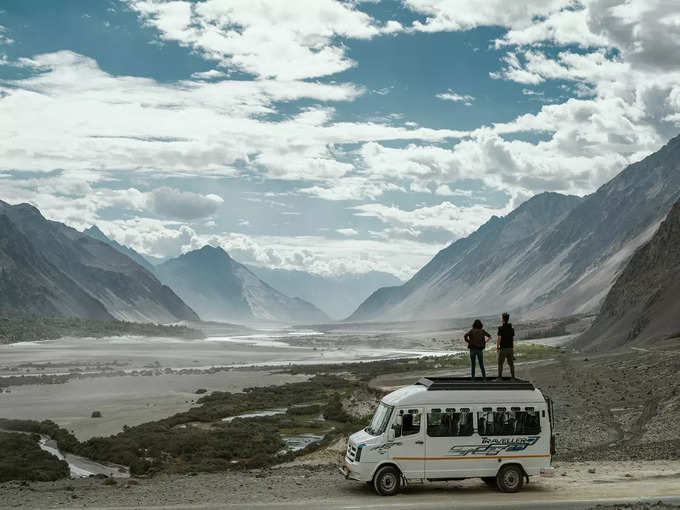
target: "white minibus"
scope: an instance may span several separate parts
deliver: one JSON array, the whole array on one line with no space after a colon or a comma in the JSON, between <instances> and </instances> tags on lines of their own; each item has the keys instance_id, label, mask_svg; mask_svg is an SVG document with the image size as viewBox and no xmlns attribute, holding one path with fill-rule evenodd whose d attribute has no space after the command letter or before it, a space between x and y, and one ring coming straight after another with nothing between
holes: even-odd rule
<instances>
[{"instance_id":1,"label":"white minibus","mask_svg":"<svg viewBox=\"0 0 680 510\"><path fill-rule=\"evenodd\" d=\"M380 495L394 495L407 483L464 479L478 477L488 484L505 492L516 492L522 488L524 481L535 475L552 476L551 457L555 452L554 421L551 401L529 382L521 380L481 381L455 377L425 377L413 385L401 388L385 396L379 404L369 426L349 437L344 464L341 470L346 478L369 483Z\"/></svg>"}]
</instances>

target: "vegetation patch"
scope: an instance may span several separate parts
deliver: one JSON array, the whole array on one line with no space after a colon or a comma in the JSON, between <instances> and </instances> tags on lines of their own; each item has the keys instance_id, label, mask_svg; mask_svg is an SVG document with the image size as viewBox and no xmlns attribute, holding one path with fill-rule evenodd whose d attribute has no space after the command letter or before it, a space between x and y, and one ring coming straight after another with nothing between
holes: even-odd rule
<instances>
[{"instance_id":1,"label":"vegetation patch","mask_svg":"<svg viewBox=\"0 0 680 510\"><path fill-rule=\"evenodd\" d=\"M17 313L0 317L0 343L8 343L57 339L64 336L81 337L96 337L131 335L146 336L158 336L191 339L197 339L204 338L204 334L199 330L177 325L165 325L145 323L136 323L113 320L99 320L71 317L49 316L40 316Z\"/></svg>"},{"instance_id":2,"label":"vegetation patch","mask_svg":"<svg viewBox=\"0 0 680 510\"><path fill-rule=\"evenodd\" d=\"M34 434L29 435L25 434L6 432L0 432L0 482L15 480L44 481L52 481L67 477L71 474L68 464L47 452L43 451L38 444L39 436Z\"/></svg>"},{"instance_id":3,"label":"vegetation patch","mask_svg":"<svg viewBox=\"0 0 680 510\"><path fill-rule=\"evenodd\" d=\"M231 468L256 467L287 461L318 446L309 446L294 453L288 451L282 436L310 432L327 438L357 427L361 422L352 419L342 411L341 396L350 393L360 387L360 383L331 375L317 375L308 381L268 387L248 388L241 393L214 392L199 399L198 406L165 419L124 428L123 432L109 437L98 437L80 442L71 434L50 421L39 422L24 420L0 420L0 428L45 434L56 440L60 449L96 460L129 466L132 475L151 474L160 472L175 473L222 471ZM229 422L221 421L226 417L280 407L299 410L280 415L248 418L236 418ZM318 416L321 409L328 419L319 423ZM195 426L201 422L206 426Z\"/></svg>"}]
</instances>

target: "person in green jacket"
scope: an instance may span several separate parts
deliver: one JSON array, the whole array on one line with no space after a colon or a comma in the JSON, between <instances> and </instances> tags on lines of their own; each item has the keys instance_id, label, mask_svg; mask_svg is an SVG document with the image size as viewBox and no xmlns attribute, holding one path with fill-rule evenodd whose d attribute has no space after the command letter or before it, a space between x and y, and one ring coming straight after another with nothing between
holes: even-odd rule
<instances>
[{"instance_id":1,"label":"person in green jacket","mask_svg":"<svg viewBox=\"0 0 680 510\"><path fill-rule=\"evenodd\" d=\"M491 335L483 329L483 323L478 319L473 322L472 329L467 332L464 337L470 351L471 369L471 378L475 379L476 364L476 360L478 360L483 379L486 380L486 374L483 359L483 352L487 342L491 337Z\"/></svg>"}]
</instances>

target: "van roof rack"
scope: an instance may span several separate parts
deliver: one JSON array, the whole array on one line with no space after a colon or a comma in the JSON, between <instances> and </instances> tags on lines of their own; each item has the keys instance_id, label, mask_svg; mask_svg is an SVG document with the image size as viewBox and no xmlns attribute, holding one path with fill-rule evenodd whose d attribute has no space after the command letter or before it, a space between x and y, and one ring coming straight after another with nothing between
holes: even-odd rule
<instances>
[{"instance_id":1,"label":"van roof rack","mask_svg":"<svg viewBox=\"0 0 680 510\"><path fill-rule=\"evenodd\" d=\"M490 379L486 381L478 379L473 379L469 377L423 377L415 384L425 386L427 391L450 390L534 390L535 388L531 382L525 380L506 378L500 381L494 379Z\"/></svg>"}]
</instances>

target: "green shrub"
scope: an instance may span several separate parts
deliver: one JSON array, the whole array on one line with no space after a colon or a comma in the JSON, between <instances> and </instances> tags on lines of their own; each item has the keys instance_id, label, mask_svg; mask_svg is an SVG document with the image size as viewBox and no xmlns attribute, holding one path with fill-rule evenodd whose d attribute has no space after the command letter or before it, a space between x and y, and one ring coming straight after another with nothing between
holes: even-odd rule
<instances>
[{"instance_id":1,"label":"green shrub","mask_svg":"<svg viewBox=\"0 0 680 510\"><path fill-rule=\"evenodd\" d=\"M16 433L0 432L0 482L12 480L45 481L52 481L67 477L71 474L68 464L47 452L43 451L38 444L39 437L35 434L31 435Z\"/></svg>"}]
</instances>

